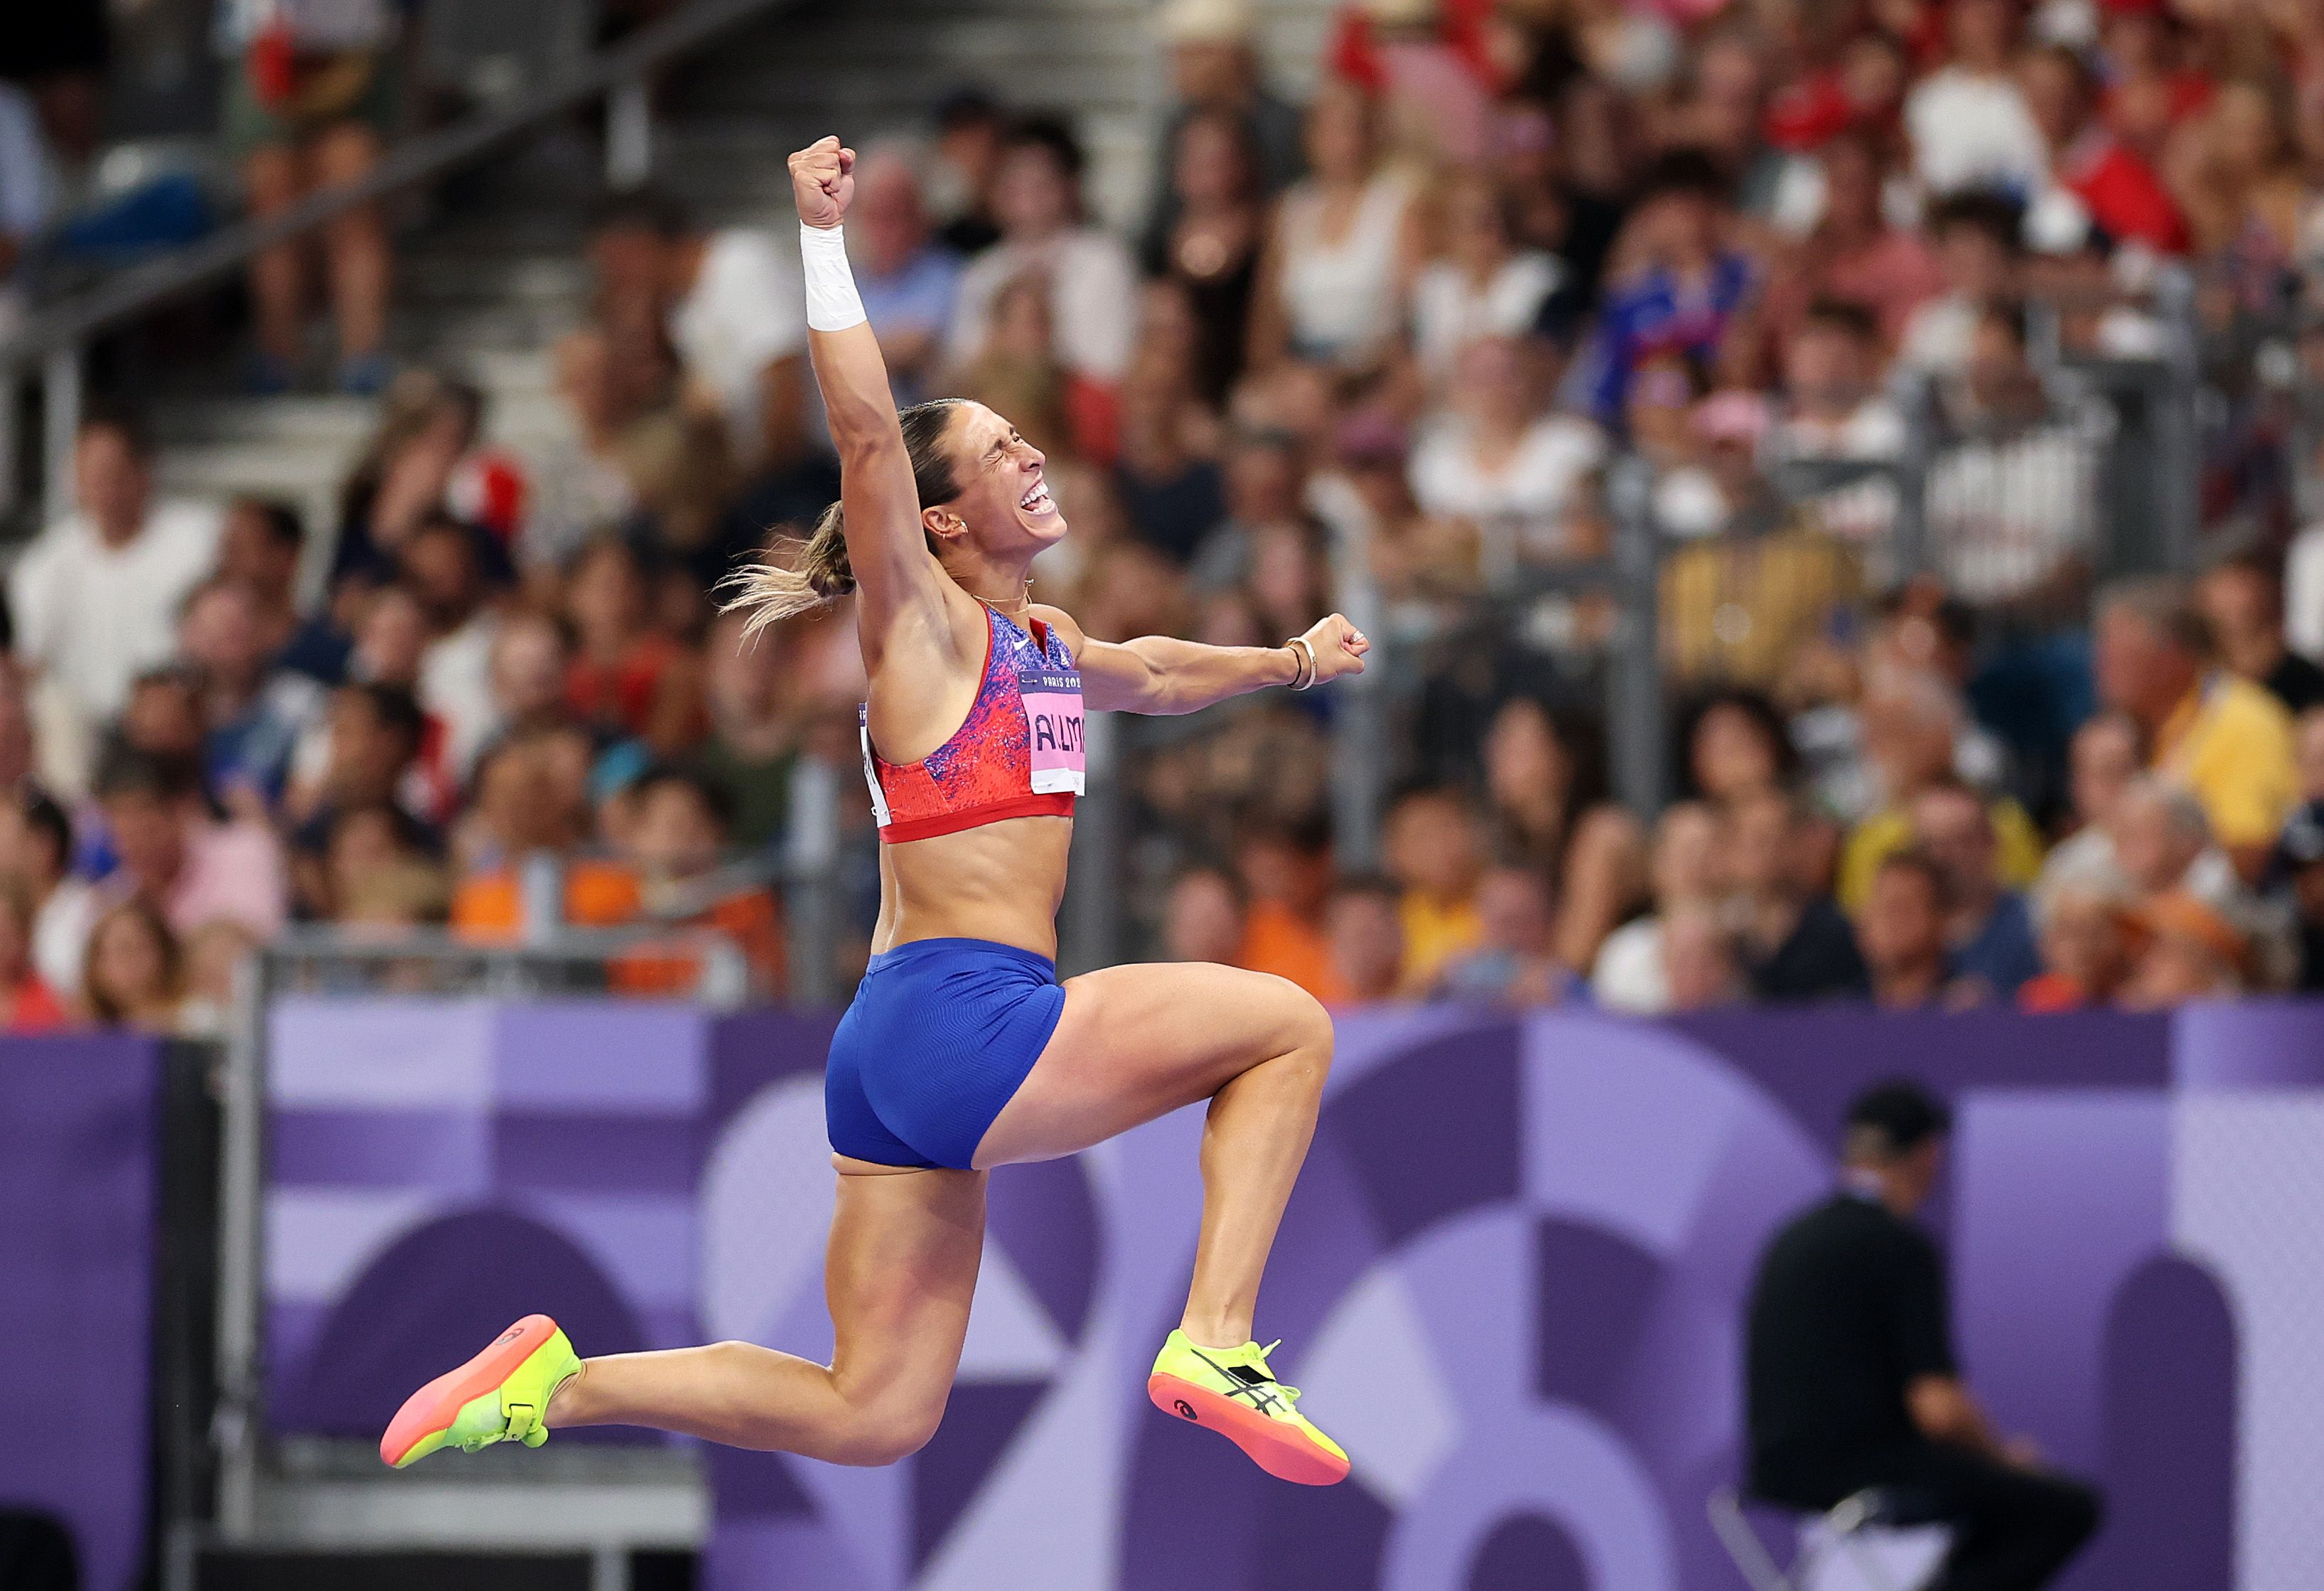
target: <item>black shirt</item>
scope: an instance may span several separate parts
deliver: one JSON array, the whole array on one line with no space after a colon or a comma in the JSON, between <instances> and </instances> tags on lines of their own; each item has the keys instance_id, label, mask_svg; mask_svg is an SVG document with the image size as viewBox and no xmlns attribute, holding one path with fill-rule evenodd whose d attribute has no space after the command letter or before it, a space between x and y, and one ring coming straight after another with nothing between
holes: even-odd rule
<instances>
[{"instance_id":1,"label":"black shirt","mask_svg":"<svg viewBox=\"0 0 2324 1591\"><path fill-rule=\"evenodd\" d=\"M1868 994L1869 979L1849 920L1829 897L1819 897L1808 902L1788 935L1765 960L1746 967L1755 997L1772 1003L1806 1002L1840 997L1861 997Z\"/></svg>"},{"instance_id":2,"label":"black shirt","mask_svg":"<svg viewBox=\"0 0 2324 1591\"><path fill-rule=\"evenodd\" d=\"M2295 716L2324 700L2324 669L2298 653L2287 650L2279 662L2262 683Z\"/></svg>"},{"instance_id":3,"label":"black shirt","mask_svg":"<svg viewBox=\"0 0 2324 1591\"><path fill-rule=\"evenodd\" d=\"M1749 1491L1757 1495L1813 1508L1827 1507L1865 1482L1851 1476L1868 1457L1917 1439L1905 1403L1905 1387L1920 1376L1954 1374L1942 1262L1935 1244L1922 1230L1872 1200L1843 1193L1793 1219L1775 1238L1762 1259L1747 1315L1746 1383Z\"/></svg>"}]
</instances>

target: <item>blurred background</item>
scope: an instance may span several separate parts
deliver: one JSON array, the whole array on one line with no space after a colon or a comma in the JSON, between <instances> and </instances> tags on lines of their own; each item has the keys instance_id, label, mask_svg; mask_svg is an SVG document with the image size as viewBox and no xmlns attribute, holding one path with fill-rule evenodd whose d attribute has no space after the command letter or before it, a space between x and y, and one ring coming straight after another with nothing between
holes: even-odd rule
<instances>
[{"instance_id":1,"label":"blurred background","mask_svg":"<svg viewBox=\"0 0 2324 1591\"><path fill-rule=\"evenodd\" d=\"M1703 1506L1736 1474L1741 1300L1766 1234L1828 1183L1848 1093L1901 1068L1954 1102L1958 1154L1931 1220L1953 1250L1960 1329L2004 1417L2116 1499L2076 1586L2302 1586L2319 1558L2324 1396L2296 1351L2324 1298L2317 1082L2324 943L2324 10L2310 0L52 0L0 21L0 1096L12 1281L0 1411L66 1444L0 1459L0 1500L69 1527L78 1578L41 1580L48 1534L0 1534L0 1587L457 1585L1683 1586L1743 1585ZM742 1335L813 1351L825 1153L811 1098L822 1040L864 966L878 869L853 724L863 685L844 604L739 646L716 584L803 531L838 487L810 371L784 155L830 131L862 152L848 243L899 395L980 398L1039 445L1074 534L1037 564L1035 592L1099 634L1270 645L1337 608L1375 640L1370 671L1314 696L1266 692L1181 719L1093 721L1060 962L1209 958L1282 973L1347 1013L1348 1055L1300 1211L1377 1244L1284 1263L1312 1332L1438 1364L1409 1285L1491 1318L1549 1424L1487 1439L1480 1411L1423 1399L1363 1433L1348 1495L1240 1503L1196 1561L1139 1512L1156 1486L1230 1485L1122 1400L1193 1228L1181 1127L996 1186L996 1245L948 1447L874 1478L648 1444L574 1442L460 1477L378 1475L364 1437L452 1346L552 1306L586 1350ZM1487 1216L1523 1223L1526 1300L1486 1308L1497 1262L1415 1250ZM1638 1325L1566 1342L1558 1308Z\"/></svg>"}]
</instances>

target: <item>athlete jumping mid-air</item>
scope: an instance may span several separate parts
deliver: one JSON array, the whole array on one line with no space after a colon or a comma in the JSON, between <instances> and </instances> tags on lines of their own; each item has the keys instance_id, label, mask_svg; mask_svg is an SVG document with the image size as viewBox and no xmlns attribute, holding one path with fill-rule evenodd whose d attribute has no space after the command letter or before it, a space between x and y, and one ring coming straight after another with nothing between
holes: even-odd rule
<instances>
[{"instance_id":1,"label":"athlete jumping mid-air","mask_svg":"<svg viewBox=\"0 0 2324 1591\"><path fill-rule=\"evenodd\" d=\"M1226 1434L1270 1475L1314 1485L1344 1478L1347 1456L1301 1414L1251 1332L1261 1273L1313 1133L1333 1048L1332 1023L1318 1002L1280 977L1204 964L1122 966L1058 981L1053 958L1074 800L1084 783L1083 708L1179 714L1270 685L1300 689L1361 670L1369 641L1336 615L1278 648L1221 648L1155 636L1116 644L1089 638L1065 613L1030 602L1028 567L1067 527L1043 479L1044 458L1003 418L976 402L947 399L896 411L879 347L853 285L839 227L853 190L853 153L830 136L790 157L805 266L812 357L843 467L843 497L787 563L749 570L739 600L762 625L852 592L869 688L862 742L881 845L881 901L870 967L831 1043L825 1090L838 1187L825 1272L835 1346L829 1366L742 1342L581 1360L549 1318L528 1316L474 1359L413 1394L383 1438L382 1457L401 1467L442 1447L543 1441L555 1428L624 1423L855 1466L888 1464L918 1449L937 1428L957 1368L979 1264L990 1168L1068 1155L1195 1101L1209 1101L1199 1160L1205 1195L1187 1307L1154 1362L1148 1392L1159 1409Z\"/></svg>"}]
</instances>

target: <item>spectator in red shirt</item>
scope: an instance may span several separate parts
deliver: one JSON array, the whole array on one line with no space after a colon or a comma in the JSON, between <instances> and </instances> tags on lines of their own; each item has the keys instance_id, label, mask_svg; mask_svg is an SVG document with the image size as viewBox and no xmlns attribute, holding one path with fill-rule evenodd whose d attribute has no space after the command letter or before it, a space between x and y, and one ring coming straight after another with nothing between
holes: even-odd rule
<instances>
[{"instance_id":1,"label":"spectator in red shirt","mask_svg":"<svg viewBox=\"0 0 2324 1591\"><path fill-rule=\"evenodd\" d=\"M45 1031L62 1025L68 1018L63 1003L35 969L32 959L33 901L28 886L14 876L0 877L0 1012L5 1012L4 1031L15 1033Z\"/></svg>"},{"instance_id":2,"label":"spectator in red shirt","mask_svg":"<svg viewBox=\"0 0 2324 1591\"><path fill-rule=\"evenodd\" d=\"M2080 57L2070 50L2053 45L2033 50L2020 63L2020 89L2051 151L2052 189L2073 196L2100 231L2118 242L2135 240L2163 253L2182 254L2189 245L2187 224L2158 175L2144 158L2108 130L2097 116L2094 83Z\"/></svg>"},{"instance_id":3,"label":"spectator in red shirt","mask_svg":"<svg viewBox=\"0 0 2324 1591\"><path fill-rule=\"evenodd\" d=\"M567 615L577 642L567 672L566 696L568 707L586 724L600 733L646 739L658 753L676 754L698 737L700 709L698 663L650 624L650 589L641 559L633 548L615 537L596 540L581 553L571 572L567 593Z\"/></svg>"}]
</instances>

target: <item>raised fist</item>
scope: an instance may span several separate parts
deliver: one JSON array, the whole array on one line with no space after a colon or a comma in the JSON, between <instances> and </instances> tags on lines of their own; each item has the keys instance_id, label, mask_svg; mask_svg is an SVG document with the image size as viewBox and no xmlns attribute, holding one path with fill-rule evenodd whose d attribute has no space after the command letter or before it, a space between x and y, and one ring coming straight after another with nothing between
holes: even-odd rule
<instances>
[{"instance_id":1,"label":"raised fist","mask_svg":"<svg viewBox=\"0 0 2324 1591\"><path fill-rule=\"evenodd\" d=\"M1314 652L1315 680L1317 684L1350 674L1363 672L1363 659L1371 643L1342 615L1335 613L1312 626L1303 638Z\"/></svg>"},{"instance_id":2,"label":"raised fist","mask_svg":"<svg viewBox=\"0 0 2324 1591\"><path fill-rule=\"evenodd\" d=\"M855 151L843 146L836 135L828 135L788 157L788 168L793 181L795 198L801 220L808 226L825 229L839 226L854 191Z\"/></svg>"}]
</instances>

